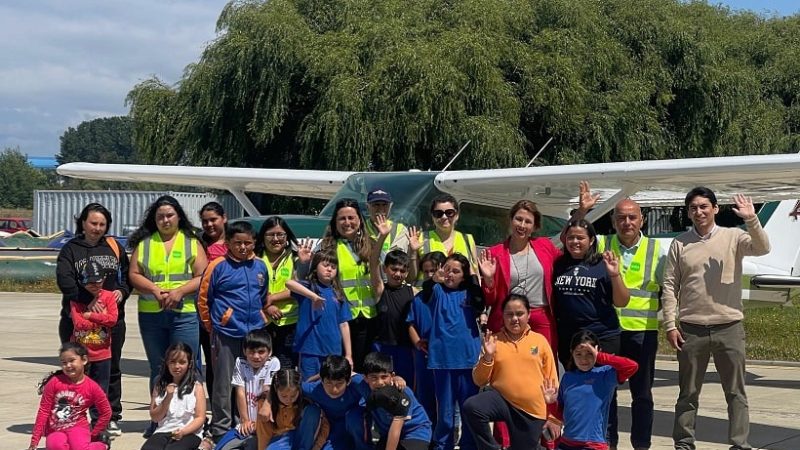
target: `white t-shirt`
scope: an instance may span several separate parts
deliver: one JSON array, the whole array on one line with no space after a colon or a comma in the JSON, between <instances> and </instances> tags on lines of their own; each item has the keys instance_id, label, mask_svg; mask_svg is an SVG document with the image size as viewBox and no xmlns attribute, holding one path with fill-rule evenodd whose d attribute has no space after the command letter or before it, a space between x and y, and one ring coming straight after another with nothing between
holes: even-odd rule
<instances>
[{"instance_id":1,"label":"white t-shirt","mask_svg":"<svg viewBox=\"0 0 800 450\"><path fill-rule=\"evenodd\" d=\"M155 433L170 433L182 428L194 419L196 403L195 391L196 383L192 391L179 398L178 394L174 393L170 402L168 411L164 418L159 421ZM156 397L155 403L157 407L163 402L166 394ZM193 434L202 437L202 427Z\"/></svg>"},{"instance_id":2,"label":"white t-shirt","mask_svg":"<svg viewBox=\"0 0 800 450\"><path fill-rule=\"evenodd\" d=\"M280 361L275 357L270 357L256 373L245 358L237 358L235 364L234 371L231 382L233 386L244 387L246 400L247 401L249 418L255 420L257 413L257 402L258 398L264 390L264 386L269 386L274 373L280 370Z\"/></svg>"}]
</instances>

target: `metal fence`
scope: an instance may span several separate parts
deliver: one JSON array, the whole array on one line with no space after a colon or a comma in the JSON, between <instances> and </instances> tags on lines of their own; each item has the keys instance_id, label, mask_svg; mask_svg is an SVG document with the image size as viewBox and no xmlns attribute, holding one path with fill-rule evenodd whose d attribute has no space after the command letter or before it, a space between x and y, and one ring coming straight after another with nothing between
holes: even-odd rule
<instances>
[{"instance_id":1,"label":"metal fence","mask_svg":"<svg viewBox=\"0 0 800 450\"><path fill-rule=\"evenodd\" d=\"M243 208L233 196L225 194L176 192L168 191L99 191L61 190L36 190L34 194L33 229L43 235L48 235L59 231L75 229L75 218L87 203L96 202L108 208L112 215L112 223L109 234L124 236L128 234L141 223L146 209L161 195L171 195L179 202L194 225L200 226L198 211L207 202L216 201L222 204L229 219L244 216Z\"/></svg>"}]
</instances>

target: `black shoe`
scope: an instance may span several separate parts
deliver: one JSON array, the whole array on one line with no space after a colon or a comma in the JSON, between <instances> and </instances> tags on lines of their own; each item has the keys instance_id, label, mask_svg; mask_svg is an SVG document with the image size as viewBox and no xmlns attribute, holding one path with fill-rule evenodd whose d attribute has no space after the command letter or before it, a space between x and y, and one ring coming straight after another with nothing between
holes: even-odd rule
<instances>
[{"instance_id":1,"label":"black shoe","mask_svg":"<svg viewBox=\"0 0 800 450\"><path fill-rule=\"evenodd\" d=\"M153 435L157 427L157 423L155 422L150 422L150 423L147 429L145 429L142 435L144 439L148 439L149 438Z\"/></svg>"}]
</instances>

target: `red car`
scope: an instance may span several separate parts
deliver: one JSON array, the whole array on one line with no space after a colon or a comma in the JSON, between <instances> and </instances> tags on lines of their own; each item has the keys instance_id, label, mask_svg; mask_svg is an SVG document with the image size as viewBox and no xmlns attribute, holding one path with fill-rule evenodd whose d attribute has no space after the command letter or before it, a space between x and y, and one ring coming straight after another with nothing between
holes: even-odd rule
<instances>
[{"instance_id":1,"label":"red car","mask_svg":"<svg viewBox=\"0 0 800 450\"><path fill-rule=\"evenodd\" d=\"M0 220L0 231L4 232L13 233L19 231L25 231L29 229L32 225L32 221L28 219L16 217L2 217Z\"/></svg>"}]
</instances>

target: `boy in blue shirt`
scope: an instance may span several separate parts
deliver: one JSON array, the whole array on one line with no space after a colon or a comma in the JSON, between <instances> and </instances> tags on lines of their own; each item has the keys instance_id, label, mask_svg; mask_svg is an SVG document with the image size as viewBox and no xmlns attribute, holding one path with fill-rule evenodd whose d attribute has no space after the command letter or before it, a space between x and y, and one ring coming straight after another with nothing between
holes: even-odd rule
<instances>
[{"instance_id":1,"label":"boy in blue shirt","mask_svg":"<svg viewBox=\"0 0 800 450\"><path fill-rule=\"evenodd\" d=\"M366 381L371 391L366 402L367 408L371 413L376 427L380 435L380 439L376 448L380 450L427 450L432 436L431 423L425 411L408 387L400 389L392 384L393 376L393 365L391 357L374 351L365 357L364 366Z\"/></svg>"},{"instance_id":2,"label":"boy in blue shirt","mask_svg":"<svg viewBox=\"0 0 800 450\"><path fill-rule=\"evenodd\" d=\"M330 355L322 362L319 374L321 379L313 382L304 382L301 387L305 398L317 404L325 415L330 425L329 442L332 450L362 450L373 449L365 419L364 399L369 395L370 389L362 375L356 374L351 376L352 366L346 358L338 355Z\"/></svg>"}]
</instances>

